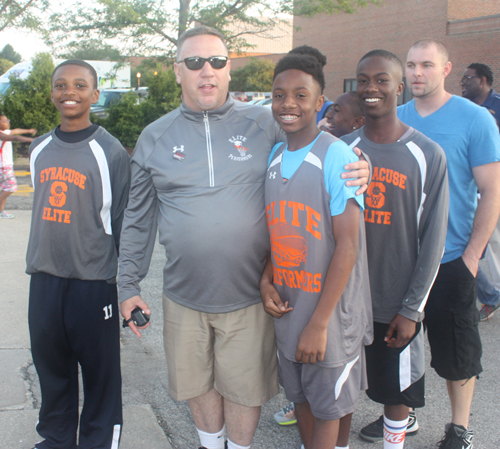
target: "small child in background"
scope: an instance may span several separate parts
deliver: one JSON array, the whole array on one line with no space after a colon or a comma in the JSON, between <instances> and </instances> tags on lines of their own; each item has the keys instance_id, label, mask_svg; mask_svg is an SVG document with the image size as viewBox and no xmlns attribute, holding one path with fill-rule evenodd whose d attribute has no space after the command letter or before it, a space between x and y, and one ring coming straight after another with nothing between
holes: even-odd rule
<instances>
[{"instance_id":1,"label":"small child in background","mask_svg":"<svg viewBox=\"0 0 500 449\"><path fill-rule=\"evenodd\" d=\"M33 138L20 136L20 134L36 134L37 129L10 129L10 120L4 114L0 112L0 139L1 143L0 150L0 219L10 219L15 218L13 214L6 212L4 209L7 198L14 192L17 191L17 184L13 167L13 154L12 141L32 143Z\"/></svg>"}]
</instances>

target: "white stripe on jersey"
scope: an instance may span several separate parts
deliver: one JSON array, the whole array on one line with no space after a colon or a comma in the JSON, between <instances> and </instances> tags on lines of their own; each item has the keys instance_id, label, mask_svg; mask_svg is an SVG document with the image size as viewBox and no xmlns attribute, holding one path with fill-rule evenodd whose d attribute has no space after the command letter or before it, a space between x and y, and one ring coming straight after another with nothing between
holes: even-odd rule
<instances>
[{"instance_id":1,"label":"white stripe on jersey","mask_svg":"<svg viewBox=\"0 0 500 449\"><path fill-rule=\"evenodd\" d=\"M102 184L102 190L103 206L100 212L100 214L104 229L106 234L112 235L111 220L110 212L112 201L112 195L108 163L102 148L94 139L88 143L96 159L100 172Z\"/></svg>"},{"instance_id":2,"label":"white stripe on jersey","mask_svg":"<svg viewBox=\"0 0 500 449\"><path fill-rule=\"evenodd\" d=\"M309 152L305 158L304 160L319 168L321 171L322 169L322 164L320 159L315 155L310 152Z\"/></svg>"},{"instance_id":3,"label":"white stripe on jersey","mask_svg":"<svg viewBox=\"0 0 500 449\"><path fill-rule=\"evenodd\" d=\"M411 379L411 343L400 353L399 360L399 374L400 392L405 390L412 384Z\"/></svg>"},{"instance_id":4,"label":"white stripe on jersey","mask_svg":"<svg viewBox=\"0 0 500 449\"><path fill-rule=\"evenodd\" d=\"M361 139L362 138L358 137L349 145L352 149L353 148L358 144Z\"/></svg>"},{"instance_id":5,"label":"white stripe on jersey","mask_svg":"<svg viewBox=\"0 0 500 449\"><path fill-rule=\"evenodd\" d=\"M268 172L274 165L281 163L282 159L282 154L284 153L282 153L272 161L268 168Z\"/></svg>"},{"instance_id":6,"label":"white stripe on jersey","mask_svg":"<svg viewBox=\"0 0 500 449\"><path fill-rule=\"evenodd\" d=\"M426 184L427 167L426 160L424 154L419 146L412 141L409 141L406 145L410 151L414 156L419 166L421 174L422 190L422 195L417 217L417 227L419 224L426 196L424 192L425 182Z\"/></svg>"},{"instance_id":7,"label":"white stripe on jersey","mask_svg":"<svg viewBox=\"0 0 500 449\"><path fill-rule=\"evenodd\" d=\"M39 154L52 139L52 136L49 136L43 141L35 147L30 156L30 169L32 181L33 188L35 191L36 186L35 185L35 180L36 176L35 171L35 163L37 158Z\"/></svg>"}]
</instances>

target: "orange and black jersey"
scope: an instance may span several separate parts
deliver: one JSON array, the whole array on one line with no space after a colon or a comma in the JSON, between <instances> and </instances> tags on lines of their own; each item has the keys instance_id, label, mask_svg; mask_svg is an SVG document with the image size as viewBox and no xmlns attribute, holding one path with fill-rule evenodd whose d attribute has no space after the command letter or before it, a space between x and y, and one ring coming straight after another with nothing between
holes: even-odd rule
<instances>
[{"instance_id":1,"label":"orange and black jersey","mask_svg":"<svg viewBox=\"0 0 500 449\"><path fill-rule=\"evenodd\" d=\"M423 312L428 295L437 273L444 250L449 204L446 158L440 146L412 128L395 143L382 145L371 142L364 134L363 128L341 138L352 147L356 146L369 156L373 167L372 178L365 196L365 222L374 322L389 323L398 313L414 321L421 321L424 316Z\"/></svg>"},{"instance_id":2,"label":"orange and black jersey","mask_svg":"<svg viewBox=\"0 0 500 449\"><path fill-rule=\"evenodd\" d=\"M34 196L31 229L27 255L27 273L44 272L55 276L88 280L110 280L116 278L118 247L123 213L127 203L130 180L129 156L118 140L100 126L90 137L75 143L67 143L58 138L54 130L35 140L30 146L30 169L35 192Z\"/></svg>"}]
</instances>

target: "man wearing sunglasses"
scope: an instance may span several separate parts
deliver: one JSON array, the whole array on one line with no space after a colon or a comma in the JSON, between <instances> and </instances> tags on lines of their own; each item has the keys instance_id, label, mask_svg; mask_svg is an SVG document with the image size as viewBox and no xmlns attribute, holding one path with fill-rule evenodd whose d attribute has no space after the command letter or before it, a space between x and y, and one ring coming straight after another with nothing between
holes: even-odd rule
<instances>
[{"instance_id":1,"label":"man wearing sunglasses","mask_svg":"<svg viewBox=\"0 0 500 449\"><path fill-rule=\"evenodd\" d=\"M270 249L264 210L264 183L268 157L273 146L285 138L267 108L235 102L228 94L230 63L226 46L220 33L208 27L198 27L187 31L179 38L177 60L174 65L177 81L182 86L183 102L181 106L147 127L141 135L131 160L132 182L128 207L124 217L120 255L119 285L122 316L128 320L133 309L138 306L149 315L149 307L140 297L139 283L147 274L158 226L160 243L165 247L167 259L164 271L163 299L164 317L164 339L169 375L169 392L175 400L187 400L203 447L210 449L223 449L227 430L227 448L232 449L246 448L250 446L260 415L260 407L278 392L275 338L272 317L264 312L259 294L259 281ZM363 178L348 182L353 185L364 185L367 181L366 162L358 162L347 168L362 169L348 175ZM307 220L307 212L297 210L298 219ZM140 338L140 332L132 321L128 324Z\"/></svg>"}]
</instances>

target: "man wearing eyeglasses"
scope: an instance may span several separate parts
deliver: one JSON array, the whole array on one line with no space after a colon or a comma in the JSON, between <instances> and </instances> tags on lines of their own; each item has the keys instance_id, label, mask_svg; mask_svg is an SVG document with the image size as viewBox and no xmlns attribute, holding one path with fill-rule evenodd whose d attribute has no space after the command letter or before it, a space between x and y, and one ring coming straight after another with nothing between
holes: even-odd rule
<instances>
[{"instance_id":1,"label":"man wearing eyeglasses","mask_svg":"<svg viewBox=\"0 0 500 449\"><path fill-rule=\"evenodd\" d=\"M260 407L278 392L275 338L272 317L263 311L259 289L259 281L270 249L264 212L264 184L268 157L273 146L284 138L269 109L237 102L228 96L230 63L226 46L220 33L207 27L198 27L185 32L179 39L177 61L174 65L177 81L182 86L183 102L181 106L147 127L140 137L131 160L132 181L129 202L124 218L120 249L119 290L122 314L128 321L134 308L139 307L149 315L149 307L140 297L139 282L147 273L158 227L160 243L165 247L167 259L164 271L163 299L164 317L164 339L169 376L169 391L175 400L188 400L202 446L208 449L223 449L226 429L228 449L242 449L250 446L260 415ZM347 182L352 185L366 184L367 169L348 174L365 178ZM297 220L307 220L307 212L297 210ZM358 162L350 168L364 168L366 163ZM129 325L140 338L140 332L131 321Z\"/></svg>"},{"instance_id":2,"label":"man wearing eyeglasses","mask_svg":"<svg viewBox=\"0 0 500 449\"><path fill-rule=\"evenodd\" d=\"M472 447L473 432L468 429L470 409L474 391L475 379L482 370L481 363L482 348L478 329L479 315L476 305L476 276L480 258L496 225L500 211L500 135L492 117L486 110L460 97L455 96L445 91L445 80L452 68L446 47L441 42L425 39L414 44L408 52L406 64L406 77L414 100L398 108L398 116L405 123L422 132L441 146L447 156L450 198L449 216L445 250L439 271L425 307L425 319L432 356L431 365L440 377L446 379L448 393L451 405L451 422L445 428L445 435L438 445L442 449L464 449ZM477 205L477 189L481 194L481 202Z\"/></svg>"},{"instance_id":3,"label":"man wearing eyeglasses","mask_svg":"<svg viewBox=\"0 0 500 449\"><path fill-rule=\"evenodd\" d=\"M490 67L484 64L478 63L472 63L466 69L460 82L462 89L462 96L481 106L485 107L494 117L498 125L500 121L500 95L496 93L492 87L493 83L493 73Z\"/></svg>"}]
</instances>

